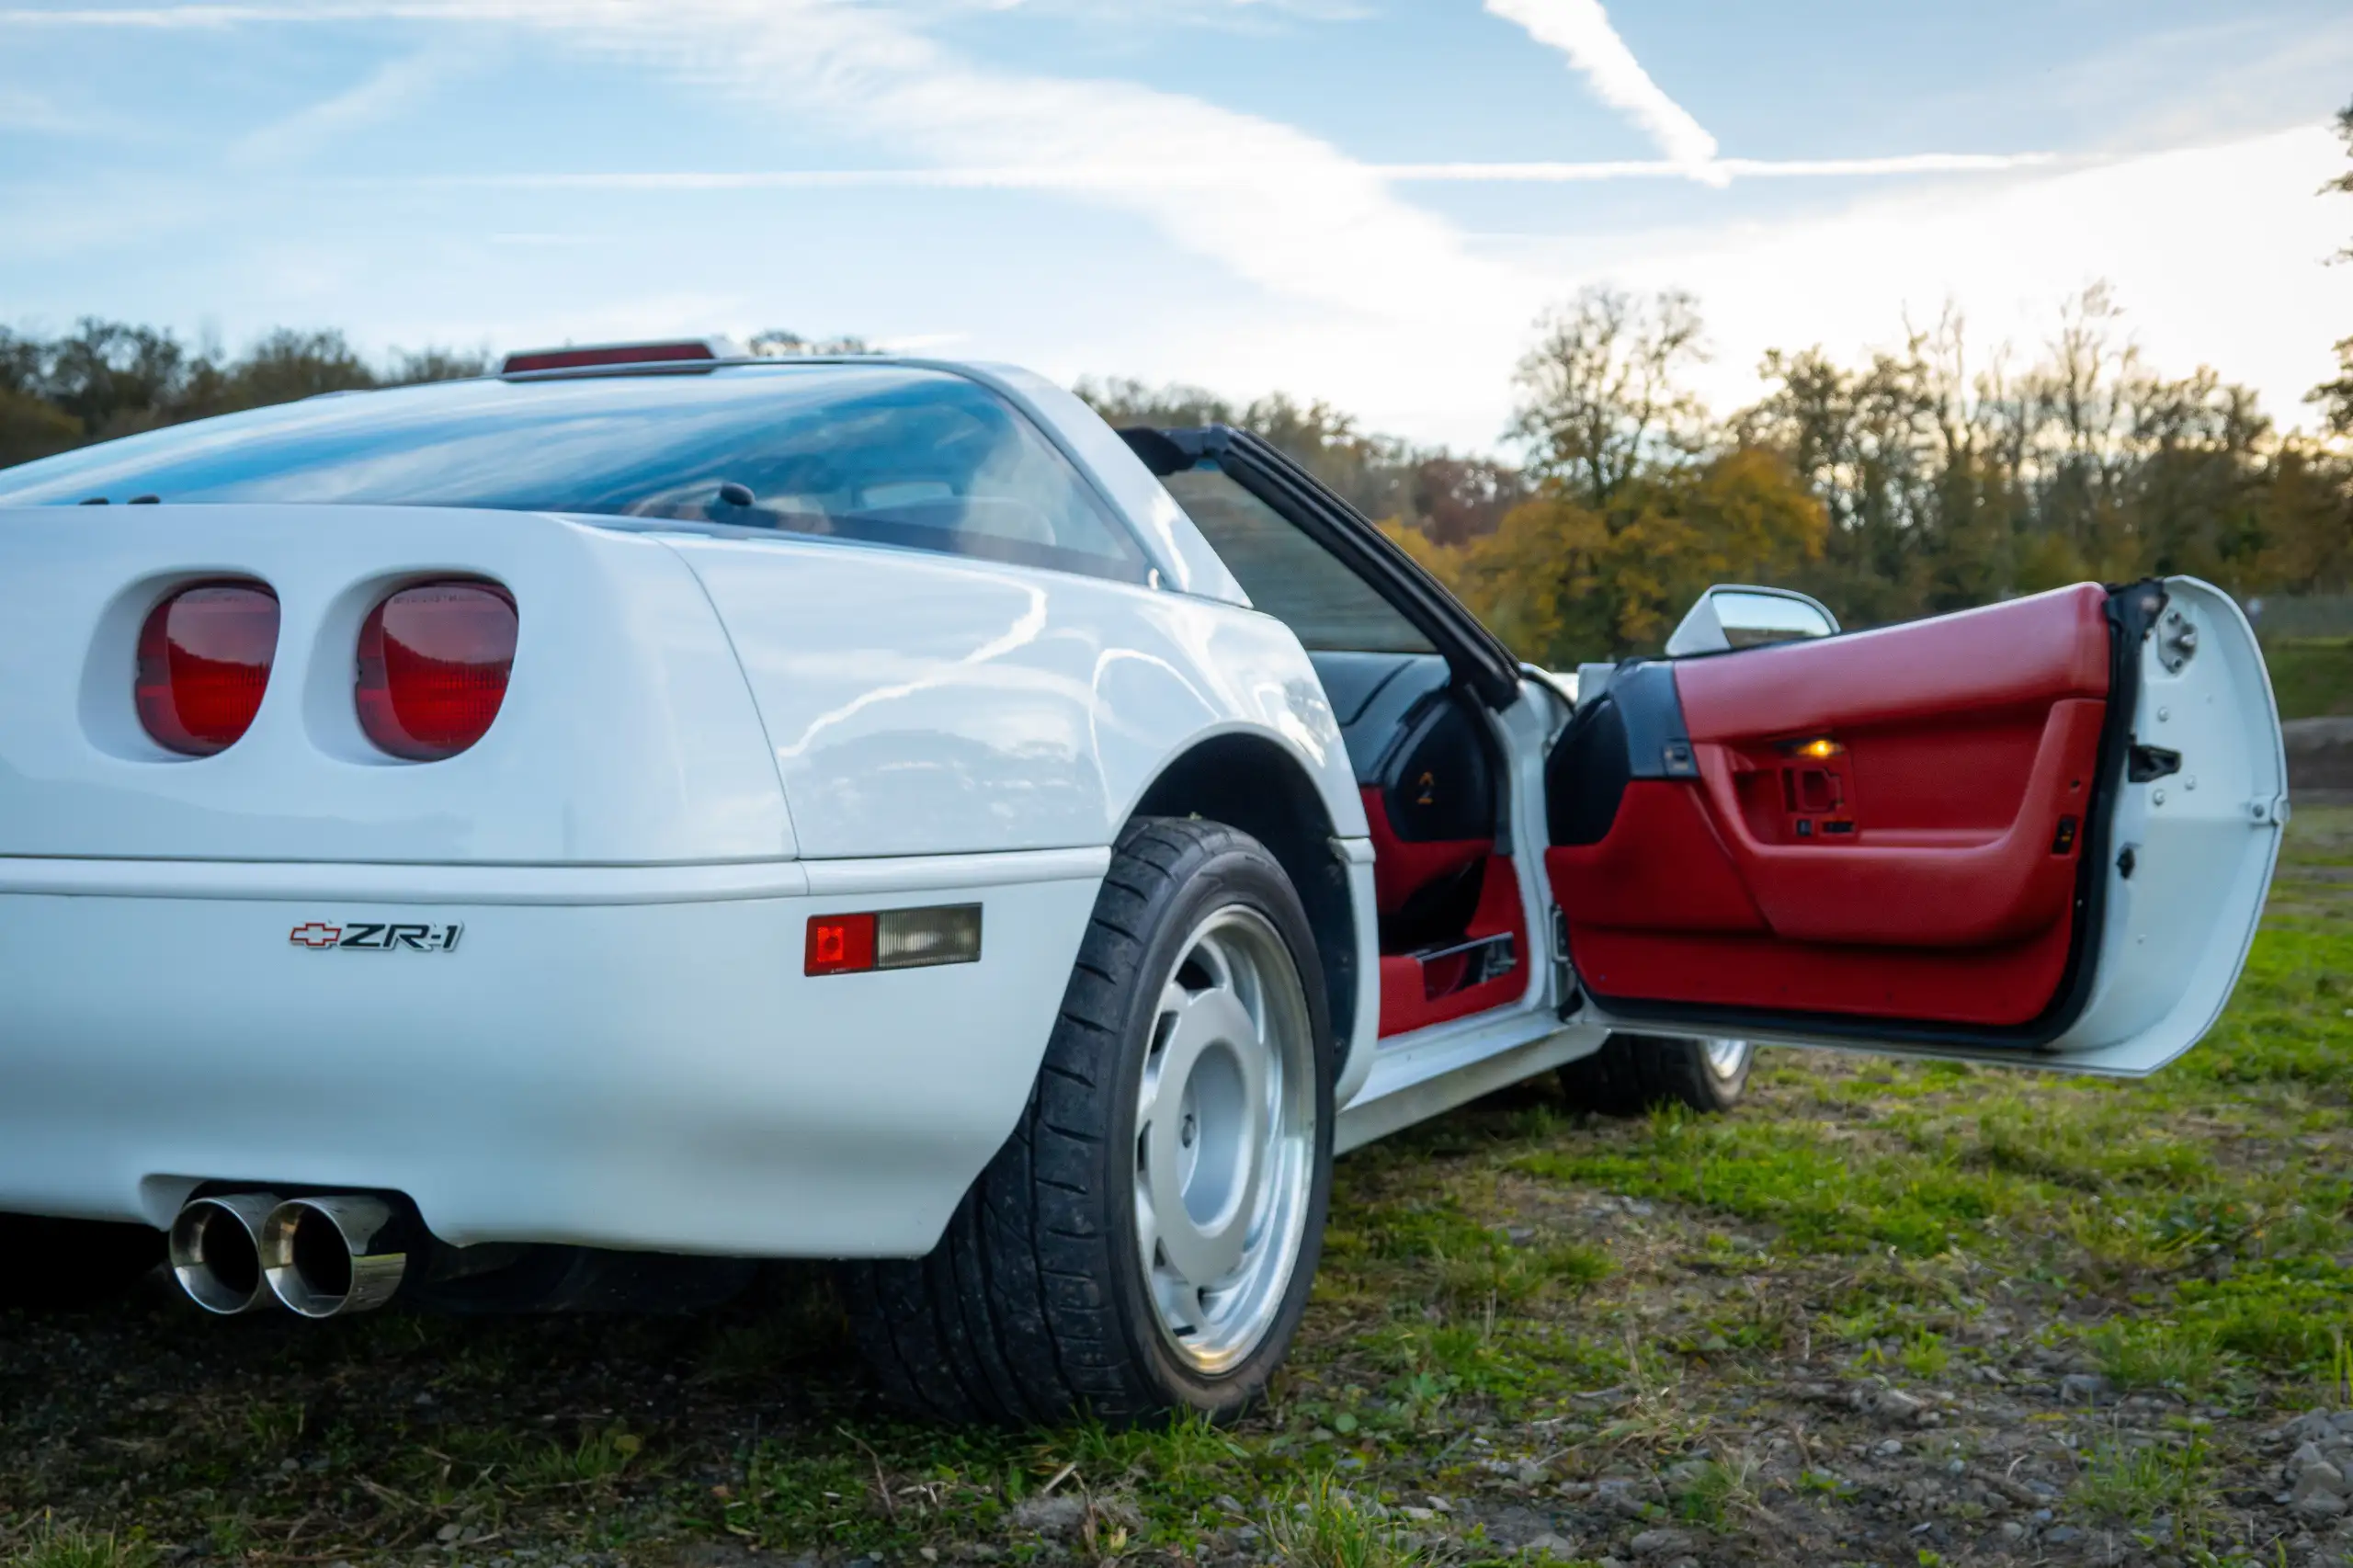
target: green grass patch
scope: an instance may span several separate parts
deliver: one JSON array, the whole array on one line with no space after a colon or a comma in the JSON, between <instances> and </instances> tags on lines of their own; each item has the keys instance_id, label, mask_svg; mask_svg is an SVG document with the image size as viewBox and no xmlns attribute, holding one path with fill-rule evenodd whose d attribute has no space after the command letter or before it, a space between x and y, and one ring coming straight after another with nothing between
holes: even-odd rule
<instances>
[{"instance_id":1,"label":"green grass patch","mask_svg":"<svg viewBox=\"0 0 2353 1568\"><path fill-rule=\"evenodd\" d=\"M158 1554L143 1538L60 1524L47 1516L29 1533L10 1547L4 1560L7 1568L151 1568Z\"/></svg>"},{"instance_id":2,"label":"green grass patch","mask_svg":"<svg viewBox=\"0 0 2353 1568\"><path fill-rule=\"evenodd\" d=\"M2282 639L2268 642L2263 652L2282 720L2353 713L2353 638L2336 638Z\"/></svg>"},{"instance_id":3,"label":"green grass patch","mask_svg":"<svg viewBox=\"0 0 2353 1568\"><path fill-rule=\"evenodd\" d=\"M2177 1291L2186 1324L2211 1334L2218 1346L2245 1356L2275 1370L2322 1373L2337 1360L2340 1346L2353 1333L2353 1269L2328 1258L2306 1256L2279 1260L2219 1280L2185 1282Z\"/></svg>"},{"instance_id":4,"label":"green grass patch","mask_svg":"<svg viewBox=\"0 0 2353 1568\"><path fill-rule=\"evenodd\" d=\"M2184 1059L2166 1069L2168 1090L2177 1091L2187 1085L2226 1085L2293 1083L2322 1091L2342 1103L2353 1071L2353 932L2297 925L2269 926L2257 936L2230 1006L2213 1032Z\"/></svg>"},{"instance_id":5,"label":"green grass patch","mask_svg":"<svg viewBox=\"0 0 2353 1568\"><path fill-rule=\"evenodd\" d=\"M2086 1343L2101 1372L2119 1387L2126 1390L2164 1389L2194 1395L2206 1393L2221 1382L2231 1363L2213 1324L2203 1321L2186 1323L2121 1320L2104 1324L2086 1336Z\"/></svg>"},{"instance_id":6,"label":"green grass patch","mask_svg":"<svg viewBox=\"0 0 2353 1568\"><path fill-rule=\"evenodd\" d=\"M529 1490L594 1486L614 1483L641 1460L643 1445L642 1437L618 1426L588 1433L570 1447L551 1441L525 1455L511 1467L508 1477L515 1485Z\"/></svg>"},{"instance_id":7,"label":"green grass patch","mask_svg":"<svg viewBox=\"0 0 2353 1568\"><path fill-rule=\"evenodd\" d=\"M2070 1496L2074 1506L2090 1518L2103 1522L2146 1528L2167 1517L2180 1526L2206 1509L2211 1484L2209 1456L2202 1442L2194 1437L2181 1448L2129 1444L2118 1439L2095 1448Z\"/></svg>"},{"instance_id":8,"label":"green grass patch","mask_svg":"<svg viewBox=\"0 0 2353 1568\"><path fill-rule=\"evenodd\" d=\"M1300 1480L1276 1493L1261 1528L1278 1560L1297 1568L1411 1568L1428 1560L1426 1551L1381 1515L1374 1512L1339 1484L1329 1471Z\"/></svg>"},{"instance_id":9,"label":"green grass patch","mask_svg":"<svg viewBox=\"0 0 2353 1568\"><path fill-rule=\"evenodd\" d=\"M1788 1244L1810 1252L1854 1252L1876 1243L1910 1256L1929 1256L1966 1244L1986 1221L2012 1208L2017 1196L2000 1175L1971 1171L1951 1159L1927 1153L1881 1153L1869 1159L1838 1140L1831 1124L1799 1121L1702 1120L1678 1113L1661 1113L1631 1145L1541 1150L1517 1158L1515 1167L1538 1177L1691 1203L1778 1226Z\"/></svg>"},{"instance_id":10,"label":"green grass patch","mask_svg":"<svg viewBox=\"0 0 2353 1568\"><path fill-rule=\"evenodd\" d=\"M1408 1271L1424 1284L1429 1299L1452 1313L1507 1312L1524 1309L1552 1289L1575 1295L1608 1278L1616 1267L1605 1253L1572 1241L1508 1232L1476 1221L1449 1195L1429 1200L1373 1206L1361 1211L1354 1224L1337 1229L1338 1247L1326 1243L1326 1255L1341 1272L1365 1261L1416 1266Z\"/></svg>"}]
</instances>

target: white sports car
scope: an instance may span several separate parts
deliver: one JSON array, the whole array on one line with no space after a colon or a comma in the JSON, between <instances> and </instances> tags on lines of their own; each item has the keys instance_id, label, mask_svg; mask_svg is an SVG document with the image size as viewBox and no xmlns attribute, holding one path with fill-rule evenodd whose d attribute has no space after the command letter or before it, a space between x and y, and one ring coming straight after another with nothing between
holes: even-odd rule
<instances>
[{"instance_id":1,"label":"white sports car","mask_svg":"<svg viewBox=\"0 0 2353 1568\"><path fill-rule=\"evenodd\" d=\"M460 1310L675 1305L724 1296L761 1258L833 1257L881 1381L938 1415L1016 1420L1238 1408L1285 1354L1317 1262L1333 1155L1498 1086L1559 1067L1588 1104L1730 1103L1757 1040L2137 1075L2190 1048L2225 1003L2260 914L2286 810L2279 733L2256 642L2227 597L2191 579L2071 588L1913 624L1840 636L1810 601L1760 590L1712 591L1663 658L1593 673L1574 707L1364 520L1260 440L1228 428L1113 431L1070 394L1019 370L906 358L744 362L691 343L515 356L494 378L313 401L148 433L0 472L0 1290L19 1303L119 1289L162 1252L203 1307L333 1315L399 1300Z\"/></svg>"}]
</instances>

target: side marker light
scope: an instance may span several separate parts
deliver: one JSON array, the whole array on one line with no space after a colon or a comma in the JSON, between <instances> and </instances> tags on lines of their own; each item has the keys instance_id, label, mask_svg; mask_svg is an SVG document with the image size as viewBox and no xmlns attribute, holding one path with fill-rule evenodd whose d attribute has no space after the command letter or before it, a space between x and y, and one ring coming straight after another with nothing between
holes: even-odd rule
<instances>
[{"instance_id":1,"label":"side marker light","mask_svg":"<svg viewBox=\"0 0 2353 1568\"><path fill-rule=\"evenodd\" d=\"M813 976L977 962L981 955L982 905L967 904L813 916L807 926L804 973Z\"/></svg>"}]
</instances>

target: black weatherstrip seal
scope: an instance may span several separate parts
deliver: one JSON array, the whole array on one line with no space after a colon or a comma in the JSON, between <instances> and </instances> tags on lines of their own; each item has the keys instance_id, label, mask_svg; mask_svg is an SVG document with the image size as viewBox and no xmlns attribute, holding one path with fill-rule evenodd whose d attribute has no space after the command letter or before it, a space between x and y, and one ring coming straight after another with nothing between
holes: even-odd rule
<instances>
[{"instance_id":1,"label":"black weatherstrip seal","mask_svg":"<svg viewBox=\"0 0 2353 1568\"><path fill-rule=\"evenodd\" d=\"M1915 1020L1656 1002L1614 997L1586 986L1594 999L1614 1015L1631 1022L1655 1021L1735 1038L1746 1029L1768 1028L1831 1040L1858 1039L1925 1048L1968 1046L2044 1051L2074 1026L2089 1003L2105 923L2109 877L2114 857L2112 817L2116 791L2123 786L2142 683L2141 649L2167 601L2162 581L2150 579L2125 585L2108 585L2106 614L2109 630L2109 687L2078 870L2068 960L2052 1001L2037 1017L2020 1025L1972 1028L1923 1024Z\"/></svg>"},{"instance_id":2,"label":"black weatherstrip seal","mask_svg":"<svg viewBox=\"0 0 2353 1568\"><path fill-rule=\"evenodd\" d=\"M1349 568L1429 640L1445 657L1456 679L1470 687L1492 710L1502 710L1519 699L1519 663L1465 606L1369 520L1278 449L1249 432L1220 425L1195 429L1125 430L1119 433L1155 473L1164 477L1208 460Z\"/></svg>"}]
</instances>

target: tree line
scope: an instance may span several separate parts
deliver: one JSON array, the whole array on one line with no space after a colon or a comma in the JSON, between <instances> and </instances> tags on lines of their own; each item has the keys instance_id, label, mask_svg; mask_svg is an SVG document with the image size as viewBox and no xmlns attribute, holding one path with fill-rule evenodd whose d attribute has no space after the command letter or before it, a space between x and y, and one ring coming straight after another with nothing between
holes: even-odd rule
<instances>
[{"instance_id":1,"label":"tree line","mask_svg":"<svg viewBox=\"0 0 2353 1568\"><path fill-rule=\"evenodd\" d=\"M2313 392L2324 435L2282 434L2250 391L2207 369L2168 377L2142 361L2110 289L2097 284L2066 303L2036 351L1977 345L1951 310L1856 366L1813 347L1767 355L1758 400L1724 416L1705 409L1688 386L1706 338L1696 300L1591 288L1545 318L1517 372L1509 460L1453 453L1366 431L1344 411L1277 394L1240 405L1197 388L1087 379L1078 392L1115 424L1241 424L1280 446L1428 565L1525 657L1553 665L1655 650L1690 599L1711 581L1761 581L1813 592L1851 625L1881 624L2084 580L2188 572L2241 596L2347 594L2353 578L2353 335L2336 344L2340 373ZM90 320L51 339L0 330L0 466L166 424L313 395L484 373L488 353L431 348L370 362L336 332L276 331L236 356L149 327ZM771 331L751 341L761 354L861 352L864 343ZM2353 106L2337 121L2353 152ZM2329 188L2353 196L2353 172Z\"/></svg>"}]
</instances>

